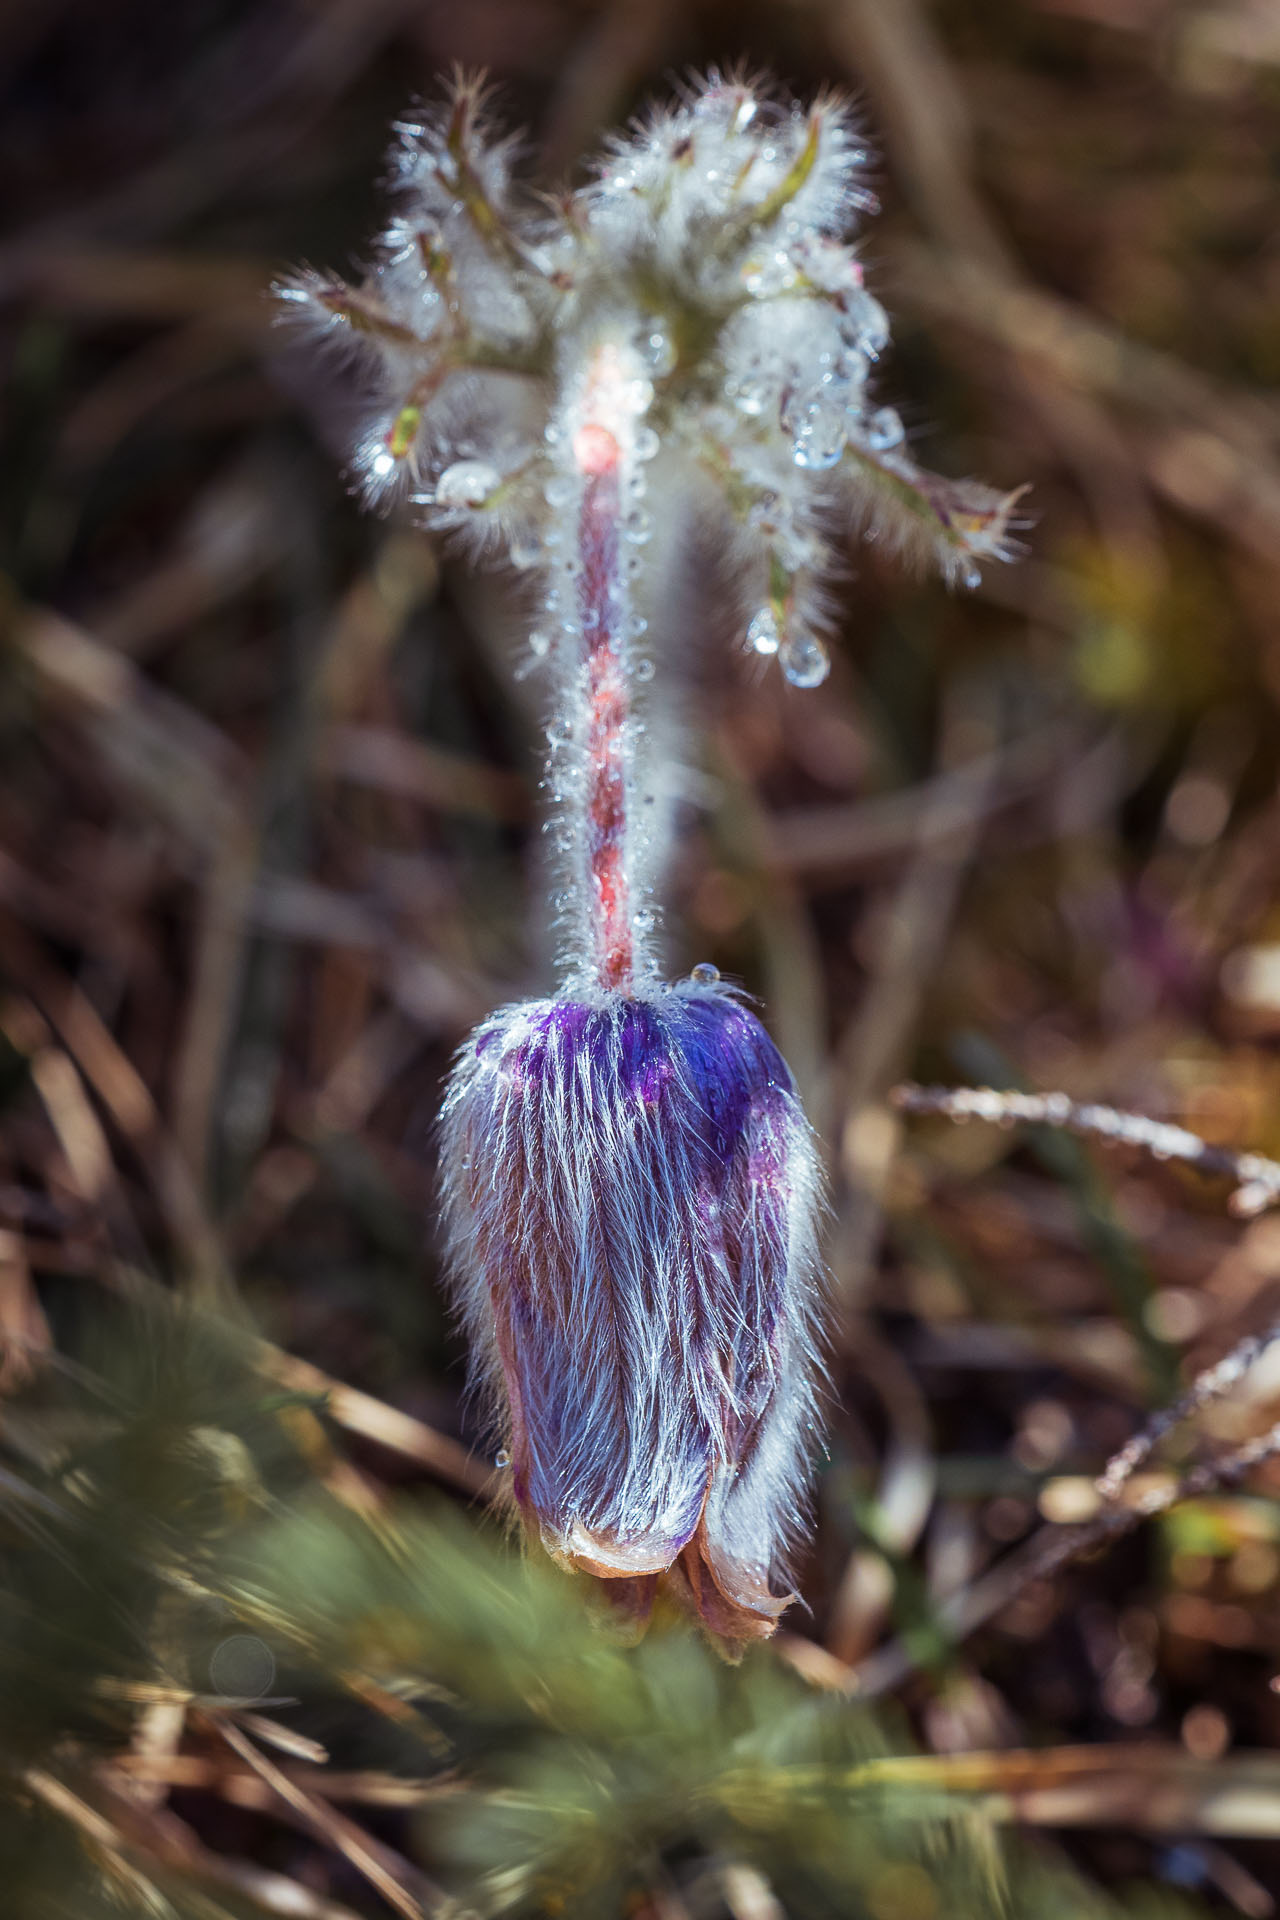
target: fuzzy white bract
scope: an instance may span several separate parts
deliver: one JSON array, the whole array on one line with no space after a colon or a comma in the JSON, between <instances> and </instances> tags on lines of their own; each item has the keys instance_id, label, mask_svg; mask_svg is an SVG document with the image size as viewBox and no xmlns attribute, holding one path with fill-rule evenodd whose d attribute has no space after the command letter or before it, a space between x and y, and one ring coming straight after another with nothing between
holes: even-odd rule
<instances>
[{"instance_id":1,"label":"fuzzy white bract","mask_svg":"<svg viewBox=\"0 0 1280 1920\"><path fill-rule=\"evenodd\" d=\"M868 155L848 104L832 94L802 108L715 72L610 144L588 185L551 201L521 192L512 181L513 142L495 127L483 87L459 78L447 103L402 122L391 168L396 209L362 285L307 271L277 288L293 313L359 354L372 398L368 425L354 452L354 472L367 500L382 508L407 495L425 523L547 576L554 597L556 549L569 543L561 434L566 394L603 332L634 356L644 426L629 498L637 545L646 532L643 462L660 453L664 508L719 521L741 583L743 637L799 687L818 685L827 671L828 592L836 552L854 527L937 564L952 583L975 585L981 561L1010 558L1013 496L928 474L906 449L900 417L873 392L875 369L890 340L885 310L864 285L852 229L875 204L862 179ZM555 599L535 626L535 651L559 632ZM666 641L648 605L652 646Z\"/></svg>"}]
</instances>

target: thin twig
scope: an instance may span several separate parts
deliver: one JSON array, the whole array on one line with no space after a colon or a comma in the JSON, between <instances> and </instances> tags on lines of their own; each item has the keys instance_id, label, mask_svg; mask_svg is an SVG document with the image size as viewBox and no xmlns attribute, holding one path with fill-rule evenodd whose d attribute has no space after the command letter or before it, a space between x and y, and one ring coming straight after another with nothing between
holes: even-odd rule
<instances>
[{"instance_id":1,"label":"thin twig","mask_svg":"<svg viewBox=\"0 0 1280 1920\"><path fill-rule=\"evenodd\" d=\"M1207 1762L1169 1744L1125 1744L881 1757L855 1765L843 1775L840 1783L853 1792L874 1786L934 1791L976 1797L986 1818L1052 1826L1119 1826L1146 1833L1207 1833L1271 1839L1280 1831L1280 1764L1272 1752L1242 1752ZM797 1767L780 1771L791 1791L832 1789L831 1768Z\"/></svg>"},{"instance_id":2,"label":"thin twig","mask_svg":"<svg viewBox=\"0 0 1280 1920\"><path fill-rule=\"evenodd\" d=\"M1236 1214L1256 1212L1280 1199L1280 1165L1255 1154L1239 1154L1209 1144L1189 1130L1095 1104L1076 1103L1063 1093L1035 1095L981 1088L950 1089L907 1084L894 1089L890 1099L902 1110L919 1114L939 1114L960 1122L975 1118L1006 1126L1021 1122L1060 1127L1081 1135L1135 1145L1159 1159L1177 1159L1212 1177L1224 1175L1237 1183L1231 1203ZM1103 1499L1111 1501L1169 1431L1233 1388L1280 1335L1280 1319L1261 1333L1245 1336L1227 1355L1197 1376L1186 1392L1171 1404L1157 1411L1109 1462L1095 1484Z\"/></svg>"},{"instance_id":3,"label":"thin twig","mask_svg":"<svg viewBox=\"0 0 1280 1920\"><path fill-rule=\"evenodd\" d=\"M437 1895L426 1880L382 1842L373 1839L328 1803L307 1791L255 1746L227 1717L209 1715L209 1723L244 1761L271 1787L282 1802L298 1815L318 1838L341 1853L395 1911L408 1920L422 1920L425 1904L403 1883L406 1878L417 1884L424 1897L434 1905Z\"/></svg>"},{"instance_id":4,"label":"thin twig","mask_svg":"<svg viewBox=\"0 0 1280 1920\"><path fill-rule=\"evenodd\" d=\"M490 1495L499 1483L492 1465L470 1452L458 1441L397 1408L328 1375L310 1363L267 1342L258 1341L256 1351L262 1371L288 1388L324 1398L326 1414L339 1426L418 1463L442 1479L476 1498Z\"/></svg>"},{"instance_id":5,"label":"thin twig","mask_svg":"<svg viewBox=\"0 0 1280 1920\"><path fill-rule=\"evenodd\" d=\"M290 1920L359 1920L353 1909L321 1895L294 1879L241 1858L218 1854L205 1847L188 1825L166 1808L148 1807L137 1799L133 1783L117 1779L113 1765L100 1765L95 1772L95 1786L117 1817L123 1837L146 1858L203 1883L249 1896L266 1913L288 1916Z\"/></svg>"},{"instance_id":6,"label":"thin twig","mask_svg":"<svg viewBox=\"0 0 1280 1920\"><path fill-rule=\"evenodd\" d=\"M1270 1347L1280 1340L1280 1319L1261 1333L1246 1336L1220 1360L1200 1373L1179 1400L1153 1414L1145 1426L1116 1453L1096 1482L1098 1493L1106 1500L1114 1500L1129 1479L1167 1433L1207 1405L1231 1390Z\"/></svg>"},{"instance_id":7,"label":"thin twig","mask_svg":"<svg viewBox=\"0 0 1280 1920\"><path fill-rule=\"evenodd\" d=\"M956 1645L1012 1602L1029 1584L1049 1578L1071 1561L1107 1545L1177 1505L1236 1485L1258 1466L1280 1453L1279 1421L1264 1433L1179 1477L1171 1477L1144 1491L1141 1498L1127 1505L1107 1504L1093 1519L1073 1526L1047 1525L981 1579L939 1606L936 1623ZM842 1689L863 1698L881 1695L902 1682L920 1663L906 1642L896 1639L850 1670Z\"/></svg>"},{"instance_id":8,"label":"thin twig","mask_svg":"<svg viewBox=\"0 0 1280 1920\"><path fill-rule=\"evenodd\" d=\"M1255 1153L1239 1153L1211 1144L1185 1128L1093 1103L1076 1102L1064 1093L1032 1094L986 1088L951 1088L905 1084L894 1089L890 1097L900 1110L917 1114L938 1114L959 1122L975 1119L1007 1127L1022 1123L1064 1128L1079 1135L1135 1146L1159 1160L1179 1160L1208 1177L1224 1177L1235 1183L1229 1206L1238 1217L1252 1217L1280 1201L1280 1164Z\"/></svg>"},{"instance_id":9,"label":"thin twig","mask_svg":"<svg viewBox=\"0 0 1280 1920\"><path fill-rule=\"evenodd\" d=\"M110 1763L108 1771L134 1791L141 1784L213 1793L239 1806L259 1811L269 1810L278 1798L273 1786L254 1771L238 1768L214 1754L183 1753L171 1755L127 1753ZM322 1800L387 1808L407 1808L458 1795L464 1789L456 1774L435 1779L406 1777L373 1770L342 1772L285 1766L279 1771Z\"/></svg>"}]
</instances>

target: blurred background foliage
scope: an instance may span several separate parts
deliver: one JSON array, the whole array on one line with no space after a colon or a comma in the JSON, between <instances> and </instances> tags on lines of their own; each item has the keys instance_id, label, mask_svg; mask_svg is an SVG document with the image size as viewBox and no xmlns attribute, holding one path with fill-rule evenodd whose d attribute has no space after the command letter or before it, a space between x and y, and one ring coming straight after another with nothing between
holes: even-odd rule
<instances>
[{"instance_id":1,"label":"blurred background foliage","mask_svg":"<svg viewBox=\"0 0 1280 1920\"><path fill-rule=\"evenodd\" d=\"M1216 1142L1280 1152L1280 627L1280 19L1272 0L650 0L114 0L0 4L4 445L0 474L0 1279L5 1809L0 1864L27 1915L536 1911L679 1916L1104 1914L1122 1886L1265 1917L1280 1892L1280 1516L1274 1467L1052 1576L998 1580L1046 1527L1091 1517L1094 1473L1154 1404L1280 1310L1280 1226L1228 1217L1224 1188L1067 1141L903 1122L884 1097L901 1073L1063 1090L1187 1124ZM673 968L709 959L759 993L829 1152L838 1326L816 1536L780 1646L730 1671L673 1621L632 1652L587 1620L578 1588L504 1548L435 1277L432 1122L449 1053L482 1012L546 980L537 859L538 681L510 676L528 609L512 576L470 574L409 529L360 517L337 473L352 403L334 376L285 355L264 288L299 258L345 270L375 230L387 123L453 61L490 68L548 183L674 74L742 57L802 95L827 82L854 89L881 155L865 259L897 343L881 383L933 467L1033 489L1027 558L960 598L851 548L846 627L830 685L807 696L757 676L719 612L716 552L691 550L673 607L705 718L670 918ZM1277 1417L1280 1368L1266 1360L1165 1453L1160 1471L1253 1436ZM993 1821L1038 1833L995 1849Z\"/></svg>"}]
</instances>

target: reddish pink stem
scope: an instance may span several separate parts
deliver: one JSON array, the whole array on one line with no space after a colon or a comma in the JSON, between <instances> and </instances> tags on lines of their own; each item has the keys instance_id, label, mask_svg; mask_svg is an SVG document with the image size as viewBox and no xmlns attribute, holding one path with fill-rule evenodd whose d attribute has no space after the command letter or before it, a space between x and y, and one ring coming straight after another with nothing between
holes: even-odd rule
<instances>
[{"instance_id":1,"label":"reddish pink stem","mask_svg":"<svg viewBox=\"0 0 1280 1920\"><path fill-rule=\"evenodd\" d=\"M578 603L587 698L585 806L589 901L594 970L600 986L625 992L631 987L634 967L634 945L625 844L629 699L619 627L625 605L620 576L621 538L620 450L615 436L605 427L593 423L580 429L573 446L578 467L585 475L578 530Z\"/></svg>"}]
</instances>

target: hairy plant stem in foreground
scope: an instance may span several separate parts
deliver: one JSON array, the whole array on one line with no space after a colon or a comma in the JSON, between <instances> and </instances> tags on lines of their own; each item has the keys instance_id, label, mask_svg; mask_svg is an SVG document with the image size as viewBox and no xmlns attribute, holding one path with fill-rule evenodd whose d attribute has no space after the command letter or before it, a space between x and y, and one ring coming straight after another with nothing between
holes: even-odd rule
<instances>
[{"instance_id":1,"label":"hairy plant stem in foreground","mask_svg":"<svg viewBox=\"0 0 1280 1920\"><path fill-rule=\"evenodd\" d=\"M581 799L585 944L597 986L629 993L635 969L634 903L628 844L633 752L627 596L624 574L623 512L624 440L630 415L620 392L627 380L619 346L605 341L589 361L580 423L572 435L571 457L583 483L576 521L576 604L581 637L577 670L581 684L583 784Z\"/></svg>"}]
</instances>

